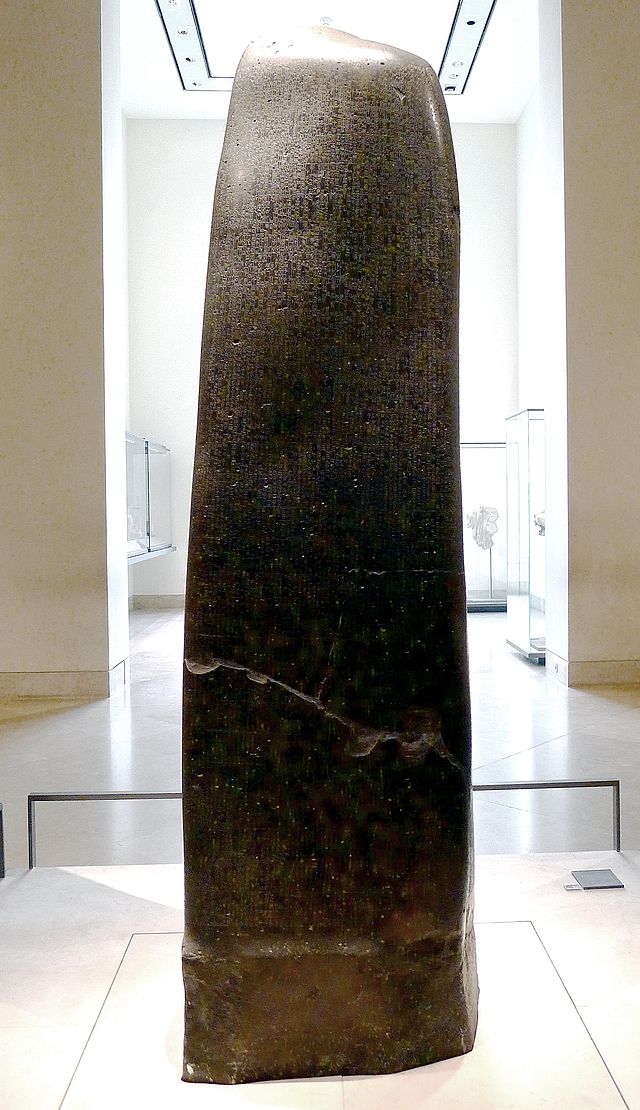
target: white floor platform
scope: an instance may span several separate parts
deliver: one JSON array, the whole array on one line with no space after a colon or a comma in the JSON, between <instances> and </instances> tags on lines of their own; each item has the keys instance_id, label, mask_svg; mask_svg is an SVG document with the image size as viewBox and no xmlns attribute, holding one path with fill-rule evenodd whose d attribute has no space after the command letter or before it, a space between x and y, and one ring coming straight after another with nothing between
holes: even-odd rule
<instances>
[{"instance_id":1,"label":"white floor platform","mask_svg":"<svg viewBox=\"0 0 640 1110\"><path fill-rule=\"evenodd\" d=\"M467 1056L397 1075L306 1080L227 1087L182 1084L180 1080L182 1004L180 964L182 877L179 866L60 868L12 872L0 885L0 1035L3 1063L0 1072L1 1110L168 1110L174 1108L321 1110L468 1110L548 1107L558 1109L640 1107L640 852L477 858L476 914L481 990L480 1024L475 1050ZM572 869L611 867L626 885L624 890L567 892L564 888Z\"/></svg>"}]
</instances>

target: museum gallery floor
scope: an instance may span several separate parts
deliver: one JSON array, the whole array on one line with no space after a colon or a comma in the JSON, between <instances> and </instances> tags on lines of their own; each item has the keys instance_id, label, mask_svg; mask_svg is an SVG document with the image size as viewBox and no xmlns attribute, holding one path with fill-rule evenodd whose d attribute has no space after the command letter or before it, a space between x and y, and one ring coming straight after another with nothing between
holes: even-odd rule
<instances>
[{"instance_id":1,"label":"museum gallery floor","mask_svg":"<svg viewBox=\"0 0 640 1110\"><path fill-rule=\"evenodd\" d=\"M560 1109L640 1107L640 1072L637 1066L637 1039L640 998L640 851L479 858L476 885L478 959L481 984L480 1020L476 1048L468 1055L394 1075L283 1081L229 1087L182 1084L182 989L180 967L182 876L180 865L14 870L0 885L0 964L3 968L0 1018L3 1064L0 1079L0 1106L5 1110L73 1110L207 1108L314 1110L394 1110L410 1106L441 1110L551 1107ZM575 867L612 867L625 883L624 890L568 892L564 887Z\"/></svg>"},{"instance_id":2,"label":"museum gallery floor","mask_svg":"<svg viewBox=\"0 0 640 1110\"><path fill-rule=\"evenodd\" d=\"M179 1106L186 1089L194 1106L222 1107L223 1092L179 1083L181 996L178 992L182 892L180 868L126 867L56 870L52 865L163 863L180 859L179 802L42 804L38 817L38 870L26 876L26 794L35 791L179 790L181 613L177 611L132 613L131 680L127 690L104 702L0 706L0 799L3 803L9 878L0 883L0 1041L2 1048L0 1107L23 1110L114 1104L127 1107ZM521 660L505 644L504 615L473 614L469 620L475 782L620 777L622 784L622 857L606 852L587 855L585 866L610 865L626 882L625 890L570 894L563 889L578 857L485 858L485 854L607 849L611 842L611 802L608 790L475 796L478 941L482 992L478 1046L467 1058L393 1077L257 1086L227 1090L223 1098L254 1107L313 1107L364 1099L363 1106L540 1107L625 1106L591 1040L592 1036L629 1107L640 1107L637 1037L640 1011L640 858L625 849L640 844L638 733L640 729L640 691L630 687L569 690ZM153 1085L143 1098L130 1073L132 1019L152 1037L139 1045L141 1072ZM117 1030L122 1015L123 1042L106 1066L96 1064L108 1028ZM557 1022L568 1014L573 1032L568 1040ZM540 959L525 960L524 942ZM134 1001L151 1011L143 1021ZM149 1051L156 1054L149 1078Z\"/></svg>"}]
</instances>

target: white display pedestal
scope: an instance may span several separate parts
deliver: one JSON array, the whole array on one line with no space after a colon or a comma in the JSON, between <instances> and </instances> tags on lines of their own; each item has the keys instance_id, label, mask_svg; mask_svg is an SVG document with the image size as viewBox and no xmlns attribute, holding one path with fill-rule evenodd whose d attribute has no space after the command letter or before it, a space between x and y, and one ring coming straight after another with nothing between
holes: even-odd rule
<instances>
[{"instance_id":1,"label":"white display pedestal","mask_svg":"<svg viewBox=\"0 0 640 1110\"><path fill-rule=\"evenodd\" d=\"M294 1110L450 1110L553 1107L558 1109L640 1107L640 1071L636 1065L640 1007L640 852L478 858L476 913L481 998L478 1037L472 1054L397 1075L303 1080L226 1087L181 1083L182 992L180 958L181 924L181 868L172 866L44 869L11 873L0 885L0 1038L4 1044L0 1107L45 1110L212 1108L290 1108ZM624 890L567 892L564 887L573 869L611 867L626 885Z\"/></svg>"}]
</instances>

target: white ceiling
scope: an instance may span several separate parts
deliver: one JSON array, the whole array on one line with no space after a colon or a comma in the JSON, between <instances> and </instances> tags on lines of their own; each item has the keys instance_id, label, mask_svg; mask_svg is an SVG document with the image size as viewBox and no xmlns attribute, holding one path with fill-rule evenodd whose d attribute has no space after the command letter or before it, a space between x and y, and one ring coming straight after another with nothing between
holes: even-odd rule
<instances>
[{"instance_id":1,"label":"white ceiling","mask_svg":"<svg viewBox=\"0 0 640 1110\"><path fill-rule=\"evenodd\" d=\"M314 23L328 16L332 26L421 55L438 71L457 6L457 0L423 0L422 5L404 0L383 4L376 0L277 0L267 9L262 0L240 0L223 5L213 0L197 0L196 7L212 72L222 75L234 71L244 46L259 33L270 32L289 18L292 23ZM463 96L447 96L448 112L453 122L515 122L519 117L535 85L538 69L538 23L537 0L498 0ZM229 100L228 92L184 92L154 0L126 0L121 4L123 109L126 116L149 118L226 118Z\"/></svg>"}]
</instances>

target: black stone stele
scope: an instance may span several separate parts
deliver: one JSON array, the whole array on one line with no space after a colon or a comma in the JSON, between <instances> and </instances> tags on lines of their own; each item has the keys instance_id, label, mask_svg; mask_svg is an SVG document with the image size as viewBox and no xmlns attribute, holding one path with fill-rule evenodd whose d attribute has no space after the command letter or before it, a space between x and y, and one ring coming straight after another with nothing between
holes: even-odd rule
<instances>
[{"instance_id":1,"label":"black stone stele","mask_svg":"<svg viewBox=\"0 0 640 1110\"><path fill-rule=\"evenodd\" d=\"M478 1005L472 915L470 734L459 470L457 371L459 219L455 165L443 96L431 67L416 56L323 27L248 48L238 68L216 189L206 296L187 590L184 713L184 797L186 924L183 959L186 1000L184 1079L220 1083L300 1076L397 1071L467 1052L473 1043Z\"/></svg>"}]
</instances>

